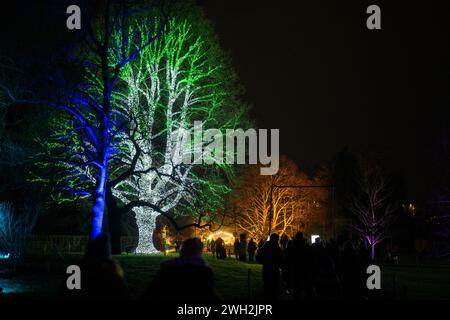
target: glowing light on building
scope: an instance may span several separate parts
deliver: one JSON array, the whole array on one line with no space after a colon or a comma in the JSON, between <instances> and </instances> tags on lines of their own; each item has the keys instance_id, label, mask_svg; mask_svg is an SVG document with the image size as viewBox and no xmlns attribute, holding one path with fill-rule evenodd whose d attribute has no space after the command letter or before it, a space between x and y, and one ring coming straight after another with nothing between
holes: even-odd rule
<instances>
[{"instance_id":1,"label":"glowing light on building","mask_svg":"<svg viewBox=\"0 0 450 320\"><path fill-rule=\"evenodd\" d=\"M311 244L315 243L316 239L321 237L318 235L311 235Z\"/></svg>"}]
</instances>

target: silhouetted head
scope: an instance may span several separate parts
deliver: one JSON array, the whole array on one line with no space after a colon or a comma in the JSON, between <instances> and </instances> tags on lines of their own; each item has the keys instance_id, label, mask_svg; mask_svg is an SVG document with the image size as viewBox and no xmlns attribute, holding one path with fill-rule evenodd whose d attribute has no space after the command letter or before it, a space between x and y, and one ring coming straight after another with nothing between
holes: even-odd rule
<instances>
[{"instance_id":1,"label":"silhouetted head","mask_svg":"<svg viewBox=\"0 0 450 320\"><path fill-rule=\"evenodd\" d=\"M279 235L277 234L271 234L270 237L269 241L272 243L277 243L278 245L279 239Z\"/></svg>"},{"instance_id":2,"label":"silhouetted head","mask_svg":"<svg viewBox=\"0 0 450 320\"><path fill-rule=\"evenodd\" d=\"M316 237L318 238L315 238L315 242L314 243L319 245L323 242L322 241L320 237Z\"/></svg>"},{"instance_id":3,"label":"silhouetted head","mask_svg":"<svg viewBox=\"0 0 450 320\"><path fill-rule=\"evenodd\" d=\"M304 237L302 232L297 232L295 236L295 238L297 241L301 241L305 238Z\"/></svg>"},{"instance_id":4,"label":"silhouetted head","mask_svg":"<svg viewBox=\"0 0 450 320\"><path fill-rule=\"evenodd\" d=\"M203 249L203 245L202 241L198 238L191 238L184 241L180 250L180 257L184 258L188 258L197 257L201 256Z\"/></svg>"},{"instance_id":5,"label":"silhouetted head","mask_svg":"<svg viewBox=\"0 0 450 320\"><path fill-rule=\"evenodd\" d=\"M89 242L87 246L86 253L86 257L92 258L103 259L110 259L111 257L111 247L109 234L105 233L101 233L94 239Z\"/></svg>"},{"instance_id":6,"label":"silhouetted head","mask_svg":"<svg viewBox=\"0 0 450 320\"><path fill-rule=\"evenodd\" d=\"M348 240L344 243L343 247L343 251L346 252L355 252L355 248L353 242L349 240Z\"/></svg>"}]
</instances>

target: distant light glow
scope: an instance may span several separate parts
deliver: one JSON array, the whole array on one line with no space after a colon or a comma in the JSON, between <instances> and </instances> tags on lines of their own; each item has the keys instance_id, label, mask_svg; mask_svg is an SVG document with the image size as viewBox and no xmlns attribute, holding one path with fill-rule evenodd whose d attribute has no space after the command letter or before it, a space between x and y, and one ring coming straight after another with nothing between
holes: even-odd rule
<instances>
[{"instance_id":1,"label":"distant light glow","mask_svg":"<svg viewBox=\"0 0 450 320\"><path fill-rule=\"evenodd\" d=\"M319 238L321 237L318 235L311 235L311 244L315 243L315 241L318 237Z\"/></svg>"},{"instance_id":2,"label":"distant light glow","mask_svg":"<svg viewBox=\"0 0 450 320\"><path fill-rule=\"evenodd\" d=\"M219 237L223 239L221 240L224 240L225 244L230 245L232 244L235 238L234 235L228 232L222 231L216 231L218 232L211 233L207 238L207 240L211 241L212 239L217 240Z\"/></svg>"},{"instance_id":3,"label":"distant light glow","mask_svg":"<svg viewBox=\"0 0 450 320\"><path fill-rule=\"evenodd\" d=\"M1 253L0 254L0 259L9 259L10 255L10 253L5 254Z\"/></svg>"}]
</instances>

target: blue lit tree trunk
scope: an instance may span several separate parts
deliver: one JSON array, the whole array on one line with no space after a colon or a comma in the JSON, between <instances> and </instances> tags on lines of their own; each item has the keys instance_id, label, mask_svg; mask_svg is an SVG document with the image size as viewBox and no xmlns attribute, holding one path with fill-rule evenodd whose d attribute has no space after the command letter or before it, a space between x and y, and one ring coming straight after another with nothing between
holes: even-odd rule
<instances>
[{"instance_id":1,"label":"blue lit tree trunk","mask_svg":"<svg viewBox=\"0 0 450 320\"><path fill-rule=\"evenodd\" d=\"M100 179L98 185L95 190L94 197L94 202L92 216L92 222L91 227L90 238L93 239L97 237L102 231L103 223L103 219L105 210L106 196L106 186L108 174L107 171L107 166L108 158L106 153L102 162L102 168L99 168L100 173L99 174Z\"/></svg>"},{"instance_id":2,"label":"blue lit tree trunk","mask_svg":"<svg viewBox=\"0 0 450 320\"><path fill-rule=\"evenodd\" d=\"M90 238L94 239L102 232L104 215L106 202L106 186L108 179L108 168L110 141L110 135L109 131L111 118L111 88L115 85L111 82L108 57L109 52L109 43L111 35L109 29L108 31L109 25L108 18L109 14L109 10L107 7L107 14L105 20L105 31L103 48L103 52L101 53L103 86L103 116L100 122L99 153L100 158L98 172L98 180L94 195L94 201L92 213L92 218Z\"/></svg>"}]
</instances>

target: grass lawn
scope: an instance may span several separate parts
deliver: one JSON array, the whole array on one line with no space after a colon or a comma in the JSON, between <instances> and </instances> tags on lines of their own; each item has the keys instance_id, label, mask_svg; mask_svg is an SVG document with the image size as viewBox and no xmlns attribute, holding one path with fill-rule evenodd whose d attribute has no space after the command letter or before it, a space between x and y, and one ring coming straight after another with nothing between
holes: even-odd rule
<instances>
[{"instance_id":1,"label":"grass lawn","mask_svg":"<svg viewBox=\"0 0 450 320\"><path fill-rule=\"evenodd\" d=\"M0 278L0 286L5 290L0 294L0 298L6 298L33 299L52 299L57 297L56 293L60 285L64 284L66 277L66 267L79 261L82 256L73 254L60 257L34 257L25 262L24 272L19 276L12 278ZM222 260L215 259L209 254L204 255L214 272L217 295L223 299L246 299L248 295L248 269L251 269L250 297L257 299L262 297L262 284L261 265L248 262L240 262L233 258ZM134 255L118 255L114 257L121 265L125 273L125 278L132 297L138 299L146 289L152 280L162 261L175 257L176 253L165 256L161 254L145 255Z\"/></svg>"},{"instance_id":2,"label":"grass lawn","mask_svg":"<svg viewBox=\"0 0 450 320\"><path fill-rule=\"evenodd\" d=\"M450 265L427 265L423 266L411 265L396 265L394 266L384 266L382 269L382 289L384 297L392 299L395 297L398 299L434 299L432 300L450 299ZM396 288L394 291L394 283Z\"/></svg>"},{"instance_id":3,"label":"grass lawn","mask_svg":"<svg viewBox=\"0 0 450 320\"><path fill-rule=\"evenodd\" d=\"M224 299L243 299L248 297L248 269L251 269L251 278L250 293L252 298L260 298L262 295L262 284L261 265L253 263L240 262L233 258L228 258L225 260L219 260L214 258L206 253L205 257L214 272L216 289L219 296ZM144 291L158 269L161 261L168 258L161 255L146 256L140 255L123 255L114 257L120 262L124 270L127 282L134 297L139 297Z\"/></svg>"},{"instance_id":4,"label":"grass lawn","mask_svg":"<svg viewBox=\"0 0 450 320\"><path fill-rule=\"evenodd\" d=\"M446 264L432 264L420 265L407 261L401 265L382 266L382 290L373 293L375 299L450 299L450 266ZM21 275L13 278L0 278L0 285L5 290L0 295L0 300L4 298L13 299L51 299L56 298L56 293L59 286L65 283L66 275L66 267L71 264L76 264L81 255L66 255L57 257L34 257L25 262L25 267ZM251 269L251 278L250 295L252 299L262 298L262 283L261 266L257 264L241 262L231 258L224 260L218 260L207 254L206 259L214 271L217 294L223 299L246 299L248 295L248 269ZM125 275L132 297L138 299L148 286L163 260L171 258L177 255L170 255L166 257L161 254L153 255L120 255L115 257L124 269Z\"/></svg>"}]
</instances>

